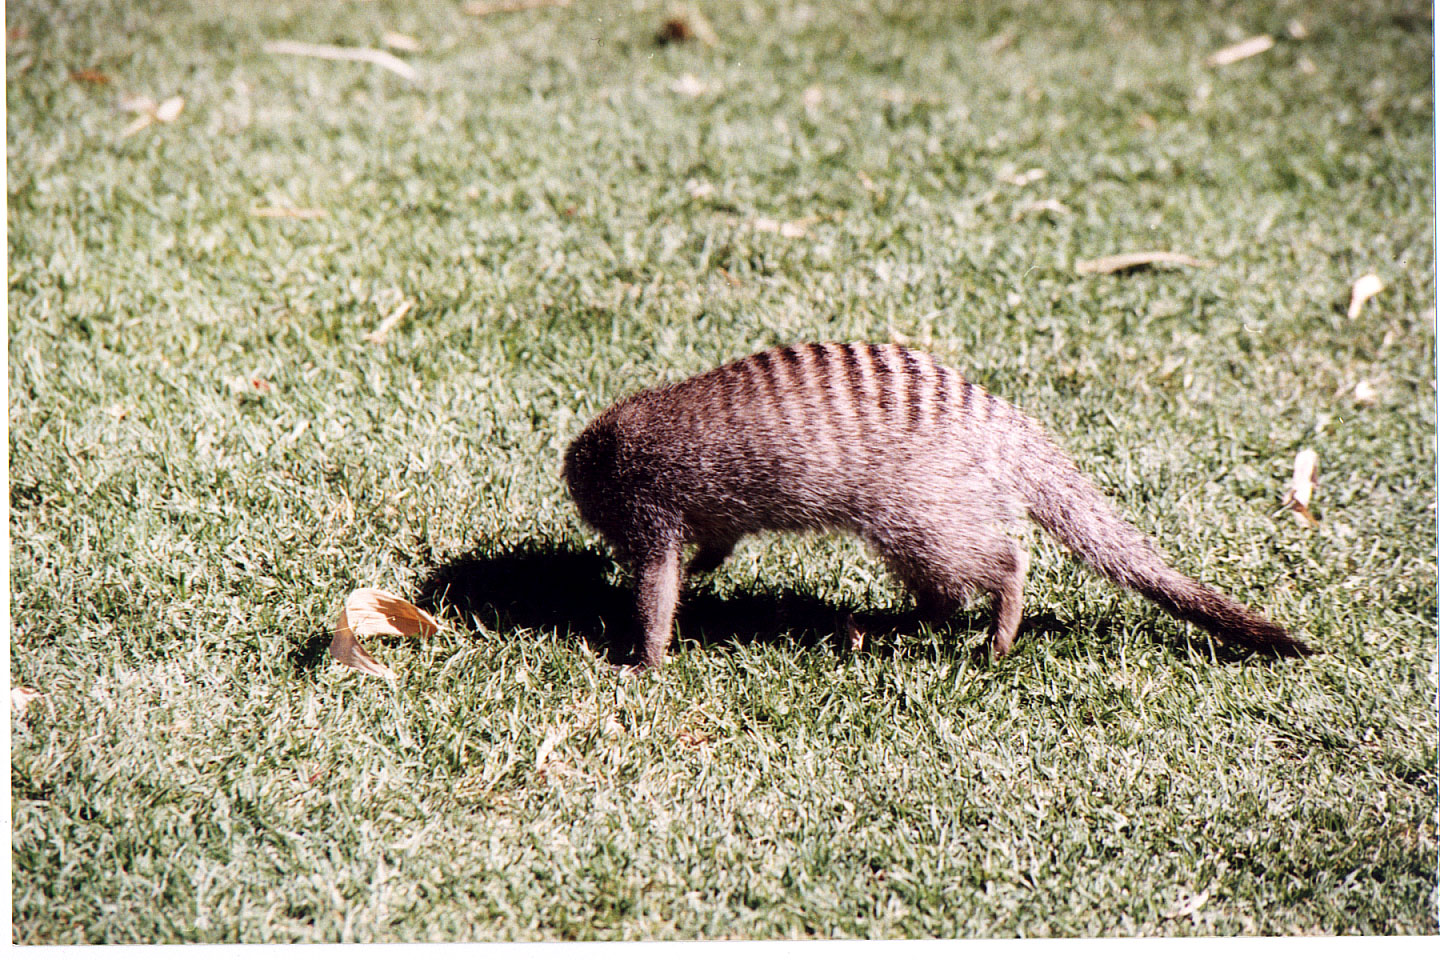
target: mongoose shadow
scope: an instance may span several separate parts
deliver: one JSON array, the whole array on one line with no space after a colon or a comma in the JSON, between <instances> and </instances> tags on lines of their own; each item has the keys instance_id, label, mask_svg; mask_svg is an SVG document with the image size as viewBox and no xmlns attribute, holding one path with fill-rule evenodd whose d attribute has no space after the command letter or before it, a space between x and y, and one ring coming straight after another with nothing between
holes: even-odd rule
<instances>
[{"instance_id":1,"label":"mongoose shadow","mask_svg":"<svg viewBox=\"0 0 1440 960\"><path fill-rule=\"evenodd\" d=\"M440 563L426 574L417 588L416 603L424 609L476 619L502 632L518 629L562 631L578 637L617 664L634 662L639 652L632 649L637 615L633 586L614 577L615 565L606 554L541 543L529 543L496 552L481 547ZM914 610L851 610L806 592L785 588L742 588L722 596L707 579L700 579L683 594L677 619L678 631L687 644L721 648L753 644L828 645L838 651L849 652L848 618L852 615L865 635L866 651L881 650L898 637L915 635L923 621ZM984 616L961 612L938 626L939 654L960 657L973 653L973 644L983 639ZM1069 629L1051 616L1025 622L1028 628L1044 632Z\"/></svg>"}]
</instances>

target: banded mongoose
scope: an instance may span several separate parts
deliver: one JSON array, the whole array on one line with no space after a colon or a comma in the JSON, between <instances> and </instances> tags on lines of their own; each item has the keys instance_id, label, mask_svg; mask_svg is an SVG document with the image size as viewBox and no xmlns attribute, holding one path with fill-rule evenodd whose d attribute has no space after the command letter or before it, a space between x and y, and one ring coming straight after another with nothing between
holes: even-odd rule
<instances>
[{"instance_id":1,"label":"banded mongoose","mask_svg":"<svg viewBox=\"0 0 1440 960\"><path fill-rule=\"evenodd\" d=\"M1009 652L1020 624L1028 554L1014 534L1027 516L1103 575L1228 642L1277 655L1304 656L1311 650L1281 628L1224 595L1171 569L1143 534L1120 517L1110 503L1033 420L926 354L892 344L819 343L769 349L678 383L643 391L605 410L578 435L566 453L563 476L584 520L599 532L636 576L640 664L654 668L663 662L681 584L681 553L686 544L696 545L685 575L705 573L721 565L741 537L764 530L841 530L864 536L917 599L923 617L944 618L977 590L995 599L990 644L996 657Z\"/></svg>"}]
</instances>

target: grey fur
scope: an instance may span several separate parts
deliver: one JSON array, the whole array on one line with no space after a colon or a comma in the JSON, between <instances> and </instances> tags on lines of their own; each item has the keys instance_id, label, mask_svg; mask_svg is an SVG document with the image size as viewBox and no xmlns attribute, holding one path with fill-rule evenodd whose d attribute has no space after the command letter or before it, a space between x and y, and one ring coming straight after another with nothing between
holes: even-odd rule
<instances>
[{"instance_id":1,"label":"grey fur","mask_svg":"<svg viewBox=\"0 0 1440 960\"><path fill-rule=\"evenodd\" d=\"M975 590L994 597L991 645L996 656L1007 654L1018 630L1028 555L1015 533L1030 518L1101 573L1224 640L1279 655L1308 655L1309 647L1246 607L1170 568L1146 538L1122 518L1033 420L927 355L894 345L805 344L764 351L679 383L640 392L606 410L584 429L567 450L563 475L582 517L603 536L636 576L642 664L657 667L664 659L682 579L680 561L684 544L696 545L687 576L719 567L742 536L763 530L841 529L865 537L915 596L927 616L946 617Z\"/></svg>"}]
</instances>

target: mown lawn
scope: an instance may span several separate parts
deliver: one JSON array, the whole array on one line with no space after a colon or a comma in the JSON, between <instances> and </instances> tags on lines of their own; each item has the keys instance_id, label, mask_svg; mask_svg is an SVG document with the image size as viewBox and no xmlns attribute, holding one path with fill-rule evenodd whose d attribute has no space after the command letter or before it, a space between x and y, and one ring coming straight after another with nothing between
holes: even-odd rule
<instances>
[{"instance_id":1,"label":"mown lawn","mask_svg":"<svg viewBox=\"0 0 1440 960\"><path fill-rule=\"evenodd\" d=\"M717 41L654 42L670 3L593 1L476 18L449 0L232 4L15 1L6 8L11 683L43 694L11 722L12 936L23 943L120 942L1435 933L1437 912L1435 272L1431 8L1424 3L700 2ZM857 654L835 639L846 612L900 612L909 604L858 544L828 537L755 539L686 603L671 661L661 672L619 679L599 653L628 599L622 574L575 517L558 479L560 452L587 418L627 392L777 343L809 338L900 340L922 346L1043 421L1181 567L1256 606L1324 652L1306 663L1237 659L1039 541L1016 654L994 665L974 657L985 617L876 633ZM425 602L449 627L433 639L372 641L394 684L336 666L324 646L345 594L373 584ZM379 48L390 30L417 40L412 81L378 66L264 52L274 39ZM1318 529L1303 528L1280 501L1296 452L1319 454ZM1153 248L1191 254L1210 265L1082 276L1074 261ZM125 97L185 98L179 114L130 133ZM1263 32L1276 46L1226 67L1205 64L1215 50ZM1351 281L1373 271L1386 286L1353 320L1346 316ZM381 344L364 338L409 303Z\"/></svg>"}]
</instances>

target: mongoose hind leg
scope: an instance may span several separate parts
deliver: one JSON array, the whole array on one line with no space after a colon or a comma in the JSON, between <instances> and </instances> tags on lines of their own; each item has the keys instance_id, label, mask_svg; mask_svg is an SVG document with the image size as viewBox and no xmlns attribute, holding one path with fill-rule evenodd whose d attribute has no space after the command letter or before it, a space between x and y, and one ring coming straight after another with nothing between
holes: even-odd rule
<instances>
[{"instance_id":1,"label":"mongoose hind leg","mask_svg":"<svg viewBox=\"0 0 1440 960\"><path fill-rule=\"evenodd\" d=\"M1009 653L1021 623L1024 585L1029 563L1028 553L1023 546L1005 534L969 527L963 530L931 531L927 538L914 537L877 544L890 567L917 598L921 618L935 622L950 616L974 590L988 593L993 599L993 618L990 633L990 647L996 657Z\"/></svg>"},{"instance_id":2,"label":"mongoose hind leg","mask_svg":"<svg viewBox=\"0 0 1440 960\"><path fill-rule=\"evenodd\" d=\"M991 591L994 598L993 617L991 632L991 649L995 657L1005 656L1010 650L1020 626L1024 586L1029 564L1028 552L1021 546L1012 542L1009 557L996 567L996 585Z\"/></svg>"},{"instance_id":3,"label":"mongoose hind leg","mask_svg":"<svg viewBox=\"0 0 1440 960\"><path fill-rule=\"evenodd\" d=\"M711 573L720 567L728 558L733 550L737 541L733 539L727 540L701 541L686 567L685 575L686 579Z\"/></svg>"}]
</instances>

